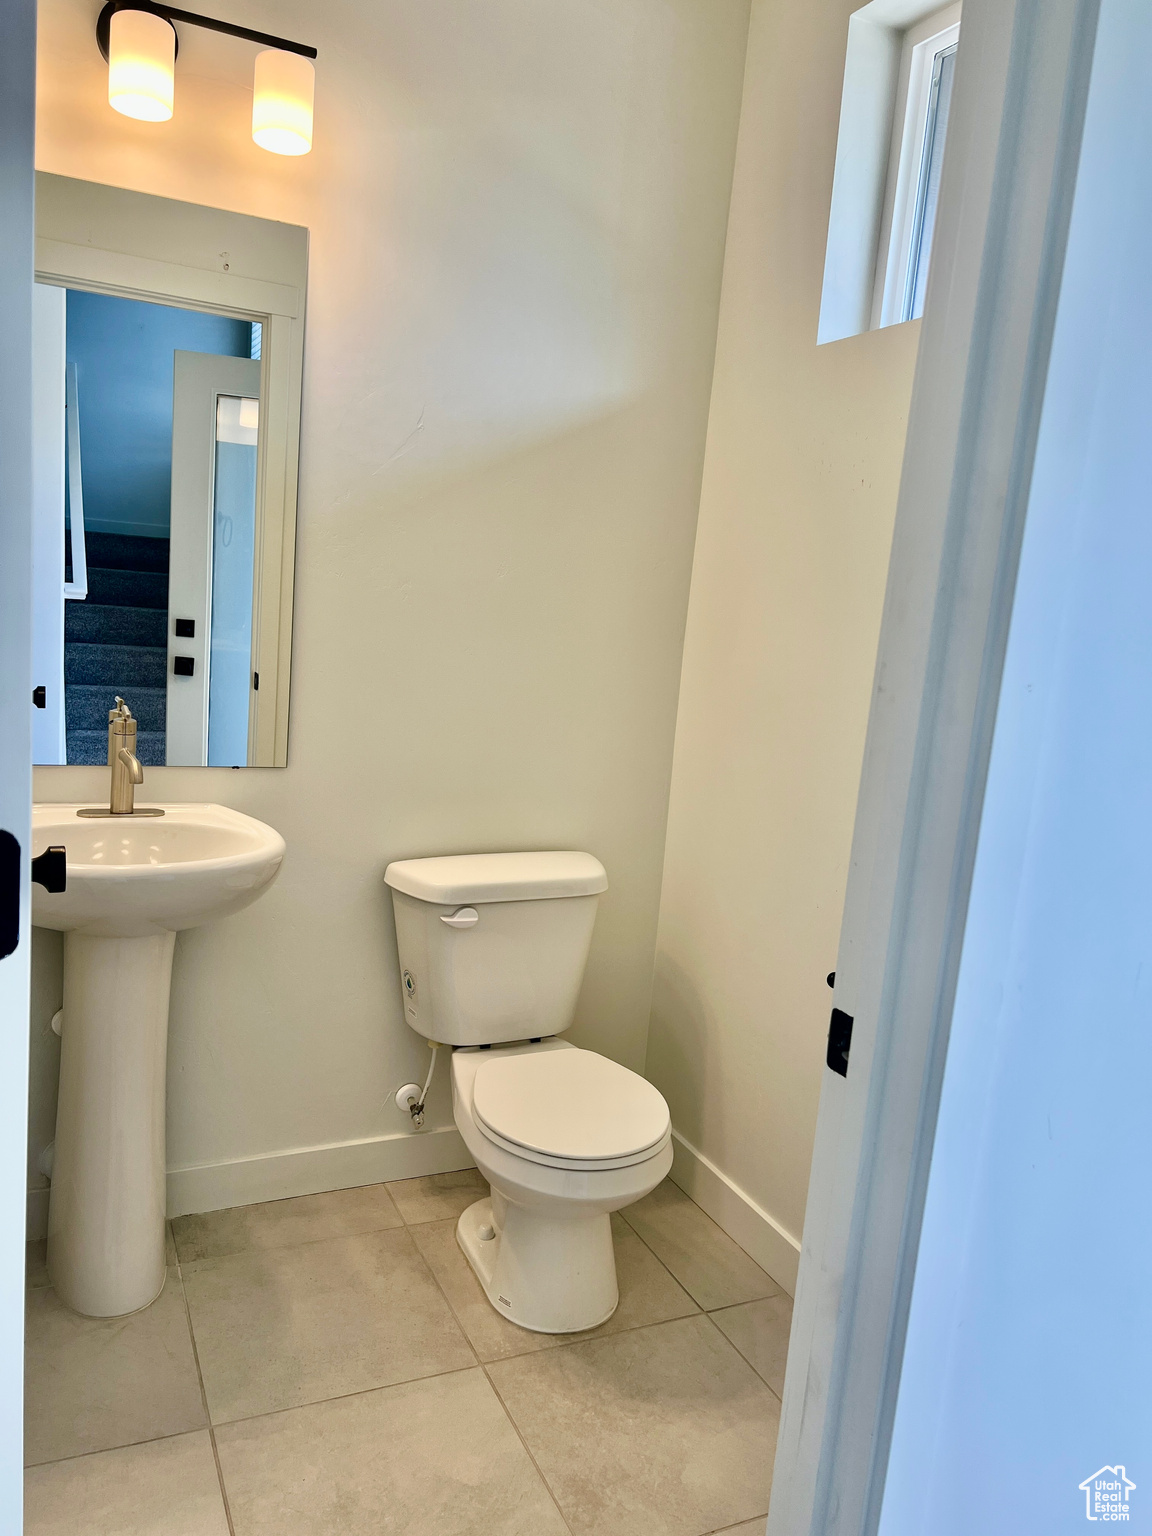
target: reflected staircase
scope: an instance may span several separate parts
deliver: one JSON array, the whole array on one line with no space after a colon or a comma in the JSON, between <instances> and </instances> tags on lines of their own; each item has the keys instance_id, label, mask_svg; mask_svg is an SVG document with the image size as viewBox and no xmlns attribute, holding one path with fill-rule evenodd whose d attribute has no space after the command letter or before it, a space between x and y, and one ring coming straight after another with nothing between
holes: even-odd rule
<instances>
[{"instance_id":1,"label":"reflected staircase","mask_svg":"<svg viewBox=\"0 0 1152 1536\"><path fill-rule=\"evenodd\" d=\"M165 740L169 540L102 533L86 531L88 595L84 600L68 600L65 605L65 716L67 764L106 764L108 716L118 693L125 699L138 722L137 753L143 766L159 766L165 763Z\"/></svg>"}]
</instances>

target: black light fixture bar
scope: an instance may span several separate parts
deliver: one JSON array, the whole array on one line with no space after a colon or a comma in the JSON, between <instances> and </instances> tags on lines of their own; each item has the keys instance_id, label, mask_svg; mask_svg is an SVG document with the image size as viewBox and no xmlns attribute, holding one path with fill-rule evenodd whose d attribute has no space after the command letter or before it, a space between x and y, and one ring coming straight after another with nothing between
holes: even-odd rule
<instances>
[{"instance_id":1,"label":"black light fixture bar","mask_svg":"<svg viewBox=\"0 0 1152 1536\"><path fill-rule=\"evenodd\" d=\"M96 26L97 43L102 56L107 61L109 57L109 36L111 15L122 10L140 10L156 15L172 23L177 21L295 54L313 60L318 56L316 48L283 38L170 6L159 0L107 0L99 15Z\"/></svg>"}]
</instances>

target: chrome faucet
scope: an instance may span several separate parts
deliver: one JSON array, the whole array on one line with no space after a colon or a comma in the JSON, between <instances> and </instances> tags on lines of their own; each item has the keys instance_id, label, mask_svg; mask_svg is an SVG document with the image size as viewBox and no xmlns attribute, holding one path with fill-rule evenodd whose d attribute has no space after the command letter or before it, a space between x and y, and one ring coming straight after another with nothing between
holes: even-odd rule
<instances>
[{"instance_id":1,"label":"chrome faucet","mask_svg":"<svg viewBox=\"0 0 1152 1536\"><path fill-rule=\"evenodd\" d=\"M109 712L108 743L108 759L111 770L110 815L134 815L134 787L143 781L143 769L136 755L137 723L121 696L116 696L116 708Z\"/></svg>"}]
</instances>

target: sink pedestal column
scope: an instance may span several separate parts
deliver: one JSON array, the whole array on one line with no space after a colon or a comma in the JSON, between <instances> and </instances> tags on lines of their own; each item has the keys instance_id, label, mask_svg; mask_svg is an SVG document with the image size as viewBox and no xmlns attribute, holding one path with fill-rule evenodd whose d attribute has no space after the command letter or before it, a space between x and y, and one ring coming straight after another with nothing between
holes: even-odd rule
<instances>
[{"instance_id":1,"label":"sink pedestal column","mask_svg":"<svg viewBox=\"0 0 1152 1536\"><path fill-rule=\"evenodd\" d=\"M124 1315L145 1307L162 1291L165 1275L166 1154L165 1149L166 1065L170 984L175 932L119 939L67 931L64 941L64 988L59 1099L49 1213L48 1270L59 1298L79 1313L97 1317Z\"/></svg>"}]
</instances>

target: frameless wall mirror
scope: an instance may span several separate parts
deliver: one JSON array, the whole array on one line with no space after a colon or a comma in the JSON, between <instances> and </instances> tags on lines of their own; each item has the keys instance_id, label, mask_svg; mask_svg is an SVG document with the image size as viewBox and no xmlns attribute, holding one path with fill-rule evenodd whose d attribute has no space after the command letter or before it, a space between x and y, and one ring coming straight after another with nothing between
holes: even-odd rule
<instances>
[{"instance_id":1,"label":"frameless wall mirror","mask_svg":"<svg viewBox=\"0 0 1152 1536\"><path fill-rule=\"evenodd\" d=\"M119 694L138 721L138 755L144 765L282 766L286 763L300 402L308 233L304 228L41 173L37 177L34 319L34 760L40 764L105 764L108 714Z\"/></svg>"}]
</instances>

